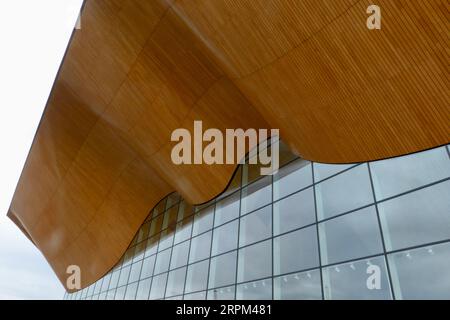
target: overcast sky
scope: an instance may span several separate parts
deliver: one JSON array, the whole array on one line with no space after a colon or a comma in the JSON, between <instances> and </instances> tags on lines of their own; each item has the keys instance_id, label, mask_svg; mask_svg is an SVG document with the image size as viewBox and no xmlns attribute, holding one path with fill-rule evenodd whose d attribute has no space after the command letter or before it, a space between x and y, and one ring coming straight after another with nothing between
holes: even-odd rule
<instances>
[{"instance_id":1,"label":"overcast sky","mask_svg":"<svg viewBox=\"0 0 450 320\"><path fill-rule=\"evenodd\" d=\"M83 0L0 0L0 183L0 299L61 299L64 293L64 289L39 251L6 216L11 200L52 86L79 13Z\"/></svg>"}]
</instances>

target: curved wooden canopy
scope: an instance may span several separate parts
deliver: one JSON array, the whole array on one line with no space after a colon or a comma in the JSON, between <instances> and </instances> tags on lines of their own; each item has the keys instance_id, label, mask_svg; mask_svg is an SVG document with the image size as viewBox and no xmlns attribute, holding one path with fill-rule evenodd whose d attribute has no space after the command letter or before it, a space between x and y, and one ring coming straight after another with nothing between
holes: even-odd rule
<instances>
[{"instance_id":1,"label":"curved wooden canopy","mask_svg":"<svg viewBox=\"0 0 450 320\"><path fill-rule=\"evenodd\" d=\"M382 10L382 29L370 31L366 26L368 0L113 0L103 1L87 0L82 15L82 29L76 31L54 87L11 205L9 215L40 249L64 285L67 265L79 265L82 271L82 287L87 286L102 276L118 261L151 208L165 195L175 189L193 203L201 203L215 196L224 189L234 169L233 165L174 165L170 159L170 134L176 127L192 128L193 120L202 120L206 128L280 128L282 139L301 157L314 161L339 163L364 161L400 155L448 143L450 132L448 52L448 2L444 0L377 0Z\"/></svg>"}]
</instances>

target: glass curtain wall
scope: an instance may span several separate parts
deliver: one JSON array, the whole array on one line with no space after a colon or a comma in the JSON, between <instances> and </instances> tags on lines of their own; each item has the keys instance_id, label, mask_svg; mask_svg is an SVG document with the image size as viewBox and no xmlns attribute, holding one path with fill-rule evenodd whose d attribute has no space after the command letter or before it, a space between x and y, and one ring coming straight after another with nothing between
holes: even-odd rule
<instances>
[{"instance_id":1,"label":"glass curtain wall","mask_svg":"<svg viewBox=\"0 0 450 320\"><path fill-rule=\"evenodd\" d=\"M201 206L191 206L175 193L166 197L150 213L119 263L105 276L90 286L75 293L65 295L65 299L330 299L450 299L450 177L450 155L448 146L387 160L347 165L333 165L309 162L295 157L281 144L282 166L274 176L260 176L258 165L241 165L237 170L227 190L217 198Z\"/></svg>"}]
</instances>

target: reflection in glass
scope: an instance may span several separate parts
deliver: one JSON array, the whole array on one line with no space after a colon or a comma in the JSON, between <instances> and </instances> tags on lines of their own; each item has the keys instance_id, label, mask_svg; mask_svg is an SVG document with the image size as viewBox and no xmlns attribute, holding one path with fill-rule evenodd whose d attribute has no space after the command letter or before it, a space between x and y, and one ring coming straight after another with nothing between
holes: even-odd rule
<instances>
[{"instance_id":1,"label":"reflection in glass","mask_svg":"<svg viewBox=\"0 0 450 320\"><path fill-rule=\"evenodd\" d=\"M159 234L157 235L152 237L147 240L145 253L144 256L144 257L148 257L151 255L155 254L157 251L159 240Z\"/></svg>"},{"instance_id":2,"label":"reflection in glass","mask_svg":"<svg viewBox=\"0 0 450 320\"><path fill-rule=\"evenodd\" d=\"M163 222L162 228L163 230L171 226L175 225L177 221L178 211L178 205L172 207L167 211L165 212Z\"/></svg>"},{"instance_id":3,"label":"reflection in glass","mask_svg":"<svg viewBox=\"0 0 450 320\"><path fill-rule=\"evenodd\" d=\"M144 259L142 268L140 278L143 279L150 277L153 273L155 259L155 255L152 256Z\"/></svg>"},{"instance_id":4,"label":"reflection in glass","mask_svg":"<svg viewBox=\"0 0 450 320\"><path fill-rule=\"evenodd\" d=\"M170 265L170 269L173 269L186 265L188 261L189 249L190 241L186 241L184 242L179 244L173 247L171 261Z\"/></svg>"},{"instance_id":5,"label":"reflection in glass","mask_svg":"<svg viewBox=\"0 0 450 320\"><path fill-rule=\"evenodd\" d=\"M316 196L318 215L320 219L328 218L338 214L346 212L373 203L373 196L367 166L368 165L364 164L355 167L350 170L322 182L316 185Z\"/></svg>"},{"instance_id":6,"label":"reflection in glass","mask_svg":"<svg viewBox=\"0 0 450 320\"><path fill-rule=\"evenodd\" d=\"M356 164L329 164L319 163L315 163L313 164L314 170L314 174L315 182L318 182L329 177L345 170L355 165Z\"/></svg>"},{"instance_id":7,"label":"reflection in glass","mask_svg":"<svg viewBox=\"0 0 450 320\"><path fill-rule=\"evenodd\" d=\"M213 224L214 208L214 206L209 206L209 207L195 214L193 227L192 236L195 236L204 232L211 229Z\"/></svg>"},{"instance_id":8,"label":"reflection in glass","mask_svg":"<svg viewBox=\"0 0 450 320\"><path fill-rule=\"evenodd\" d=\"M222 255L216 257L211 259L209 279L209 288L215 288L229 285L235 283L236 269L236 264L237 252L233 250L233 252Z\"/></svg>"},{"instance_id":9,"label":"reflection in glass","mask_svg":"<svg viewBox=\"0 0 450 320\"><path fill-rule=\"evenodd\" d=\"M382 253L383 249L375 207L372 206L367 208L326 221L319 224L319 230L322 264L329 264L349 260Z\"/></svg>"},{"instance_id":10,"label":"reflection in glass","mask_svg":"<svg viewBox=\"0 0 450 320\"><path fill-rule=\"evenodd\" d=\"M115 295L114 300L124 300L126 290L126 286L122 286L122 287L117 288Z\"/></svg>"},{"instance_id":11,"label":"reflection in glass","mask_svg":"<svg viewBox=\"0 0 450 320\"><path fill-rule=\"evenodd\" d=\"M214 229L213 235L212 252L212 256L217 255L231 250L236 249L237 245L238 235L238 221L236 220L231 222Z\"/></svg>"},{"instance_id":12,"label":"reflection in glass","mask_svg":"<svg viewBox=\"0 0 450 320\"><path fill-rule=\"evenodd\" d=\"M156 257L156 261L154 270L154 274L157 274L168 271L169 267L170 258L171 252L173 250L169 249L158 253Z\"/></svg>"},{"instance_id":13,"label":"reflection in glass","mask_svg":"<svg viewBox=\"0 0 450 320\"><path fill-rule=\"evenodd\" d=\"M139 243L135 246L133 262L139 261L140 260L144 257L146 242L144 241Z\"/></svg>"},{"instance_id":14,"label":"reflection in glass","mask_svg":"<svg viewBox=\"0 0 450 320\"><path fill-rule=\"evenodd\" d=\"M189 294L185 294L183 298L183 300L205 300L206 298L206 291L201 291L203 292L197 292Z\"/></svg>"},{"instance_id":15,"label":"reflection in glass","mask_svg":"<svg viewBox=\"0 0 450 320\"><path fill-rule=\"evenodd\" d=\"M193 206L184 200L180 202L178 214L177 221L182 221L193 213Z\"/></svg>"},{"instance_id":16,"label":"reflection in glass","mask_svg":"<svg viewBox=\"0 0 450 320\"><path fill-rule=\"evenodd\" d=\"M384 257L377 257L366 260L362 260L329 267L323 269L324 291L325 299L342 300L346 299L363 300L382 300L391 299L391 292L388 279ZM378 289L372 285L377 285L376 281L377 277L380 280Z\"/></svg>"},{"instance_id":17,"label":"reflection in glass","mask_svg":"<svg viewBox=\"0 0 450 320\"><path fill-rule=\"evenodd\" d=\"M175 226L171 226L167 229L166 229L160 233L160 241L158 247L158 251L161 251L166 249L173 245L174 236L175 230Z\"/></svg>"},{"instance_id":18,"label":"reflection in glass","mask_svg":"<svg viewBox=\"0 0 450 320\"><path fill-rule=\"evenodd\" d=\"M240 226L239 239L239 245L244 246L270 237L272 233L272 221L271 217L272 211L272 206L267 206L241 218Z\"/></svg>"},{"instance_id":19,"label":"reflection in glass","mask_svg":"<svg viewBox=\"0 0 450 320\"><path fill-rule=\"evenodd\" d=\"M272 300L272 280L270 279L261 280L242 284L237 286L236 298L242 300Z\"/></svg>"},{"instance_id":20,"label":"reflection in glass","mask_svg":"<svg viewBox=\"0 0 450 320\"><path fill-rule=\"evenodd\" d=\"M138 283L136 282L134 283L132 283L127 286L125 297L125 300L135 300L136 296L137 286L138 288Z\"/></svg>"},{"instance_id":21,"label":"reflection in glass","mask_svg":"<svg viewBox=\"0 0 450 320\"><path fill-rule=\"evenodd\" d=\"M201 261L203 262L196 263L188 266L187 276L186 281L186 287L185 292L188 293L203 290L205 290L207 286L207 280L209 264L209 261Z\"/></svg>"},{"instance_id":22,"label":"reflection in glass","mask_svg":"<svg viewBox=\"0 0 450 320\"><path fill-rule=\"evenodd\" d=\"M183 267L169 272L168 278L167 282L166 297L177 296L175 295L180 295L183 293L185 280L186 272L186 267Z\"/></svg>"},{"instance_id":23,"label":"reflection in glass","mask_svg":"<svg viewBox=\"0 0 450 320\"><path fill-rule=\"evenodd\" d=\"M301 192L295 194L273 204L274 226L274 235L287 232L315 222L315 216L314 199L313 188L309 188Z\"/></svg>"},{"instance_id":24,"label":"reflection in glass","mask_svg":"<svg viewBox=\"0 0 450 320\"><path fill-rule=\"evenodd\" d=\"M440 245L427 246L413 250L391 254L388 256L395 295L396 299L450 299L450 242L439 244Z\"/></svg>"},{"instance_id":25,"label":"reflection in glass","mask_svg":"<svg viewBox=\"0 0 450 320\"><path fill-rule=\"evenodd\" d=\"M117 287L118 282L120 274L120 270L118 271L113 272L113 274L112 274L109 286L109 289L113 289Z\"/></svg>"},{"instance_id":26,"label":"reflection in glass","mask_svg":"<svg viewBox=\"0 0 450 320\"><path fill-rule=\"evenodd\" d=\"M276 238L274 238L274 274L282 274L312 268L319 266L319 261L316 226L312 226L307 228L298 230Z\"/></svg>"},{"instance_id":27,"label":"reflection in glass","mask_svg":"<svg viewBox=\"0 0 450 320\"><path fill-rule=\"evenodd\" d=\"M242 189L241 214L244 214L250 212L263 206L270 203L272 198L272 193L271 176L267 176L260 179L248 186Z\"/></svg>"},{"instance_id":28,"label":"reflection in glass","mask_svg":"<svg viewBox=\"0 0 450 320\"><path fill-rule=\"evenodd\" d=\"M235 287L233 286L229 286L231 287L213 289L208 291L207 298L209 300L233 300L235 296Z\"/></svg>"},{"instance_id":29,"label":"reflection in glass","mask_svg":"<svg viewBox=\"0 0 450 320\"><path fill-rule=\"evenodd\" d=\"M261 278L269 276L272 274L272 240L268 240L248 247L243 248L239 250L238 267L238 282L243 282Z\"/></svg>"},{"instance_id":30,"label":"reflection in glass","mask_svg":"<svg viewBox=\"0 0 450 320\"><path fill-rule=\"evenodd\" d=\"M146 300L148 299L151 285L151 279L146 279L140 281L138 286L136 298L138 300Z\"/></svg>"},{"instance_id":31,"label":"reflection in glass","mask_svg":"<svg viewBox=\"0 0 450 320\"><path fill-rule=\"evenodd\" d=\"M127 266L123 268L122 267L120 274L119 283L118 281L118 286L122 286L127 284L131 268L131 266Z\"/></svg>"},{"instance_id":32,"label":"reflection in glass","mask_svg":"<svg viewBox=\"0 0 450 320\"><path fill-rule=\"evenodd\" d=\"M450 177L450 160L444 146L440 148L396 158L389 159L370 163L374 186L377 200L381 200L412 189L446 178Z\"/></svg>"},{"instance_id":33,"label":"reflection in glass","mask_svg":"<svg viewBox=\"0 0 450 320\"><path fill-rule=\"evenodd\" d=\"M191 242L191 247L190 252L189 263L192 263L209 257L210 255L211 241L211 232L206 233L192 239Z\"/></svg>"},{"instance_id":34,"label":"reflection in glass","mask_svg":"<svg viewBox=\"0 0 450 320\"><path fill-rule=\"evenodd\" d=\"M274 200L284 197L294 192L304 188L312 184L312 172L310 162L300 159L298 159L281 168L278 172L274 177Z\"/></svg>"},{"instance_id":35,"label":"reflection in glass","mask_svg":"<svg viewBox=\"0 0 450 320\"><path fill-rule=\"evenodd\" d=\"M321 300L322 296L320 276L320 272L317 268L316 270L307 271L307 272L291 274L274 278L274 299L279 300Z\"/></svg>"},{"instance_id":36,"label":"reflection in glass","mask_svg":"<svg viewBox=\"0 0 450 320\"><path fill-rule=\"evenodd\" d=\"M155 276L154 276L152 281L150 295L149 299L153 300L158 299L160 299L164 297L165 287L166 287L167 273L166 273Z\"/></svg>"},{"instance_id":37,"label":"reflection in glass","mask_svg":"<svg viewBox=\"0 0 450 320\"><path fill-rule=\"evenodd\" d=\"M176 227L176 231L174 241L175 244L179 243L188 239L191 237L192 225L193 218L191 217L190 217L178 223Z\"/></svg>"},{"instance_id":38,"label":"reflection in glass","mask_svg":"<svg viewBox=\"0 0 450 320\"><path fill-rule=\"evenodd\" d=\"M131 283L139 280L142 264L142 260L138 261L140 262L134 263L131 267L131 269L128 281L128 283Z\"/></svg>"},{"instance_id":39,"label":"reflection in glass","mask_svg":"<svg viewBox=\"0 0 450 320\"><path fill-rule=\"evenodd\" d=\"M235 193L222 200L218 201L216 204L215 217L214 226L218 226L236 218L239 216L240 200L240 192L235 192Z\"/></svg>"},{"instance_id":40,"label":"reflection in glass","mask_svg":"<svg viewBox=\"0 0 450 320\"><path fill-rule=\"evenodd\" d=\"M441 183L383 202L378 205L387 250L396 250L421 244L450 239L450 180Z\"/></svg>"}]
</instances>

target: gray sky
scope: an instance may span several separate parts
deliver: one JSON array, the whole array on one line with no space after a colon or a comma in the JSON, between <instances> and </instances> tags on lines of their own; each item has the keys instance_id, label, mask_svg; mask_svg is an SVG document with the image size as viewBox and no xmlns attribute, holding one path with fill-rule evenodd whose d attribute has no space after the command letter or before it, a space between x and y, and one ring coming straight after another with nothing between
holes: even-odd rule
<instances>
[{"instance_id":1,"label":"gray sky","mask_svg":"<svg viewBox=\"0 0 450 320\"><path fill-rule=\"evenodd\" d=\"M11 200L56 75L80 11L82 0L0 0L0 149L1 155L0 160L0 299L62 299L64 291L62 286L39 251L6 216Z\"/></svg>"}]
</instances>

